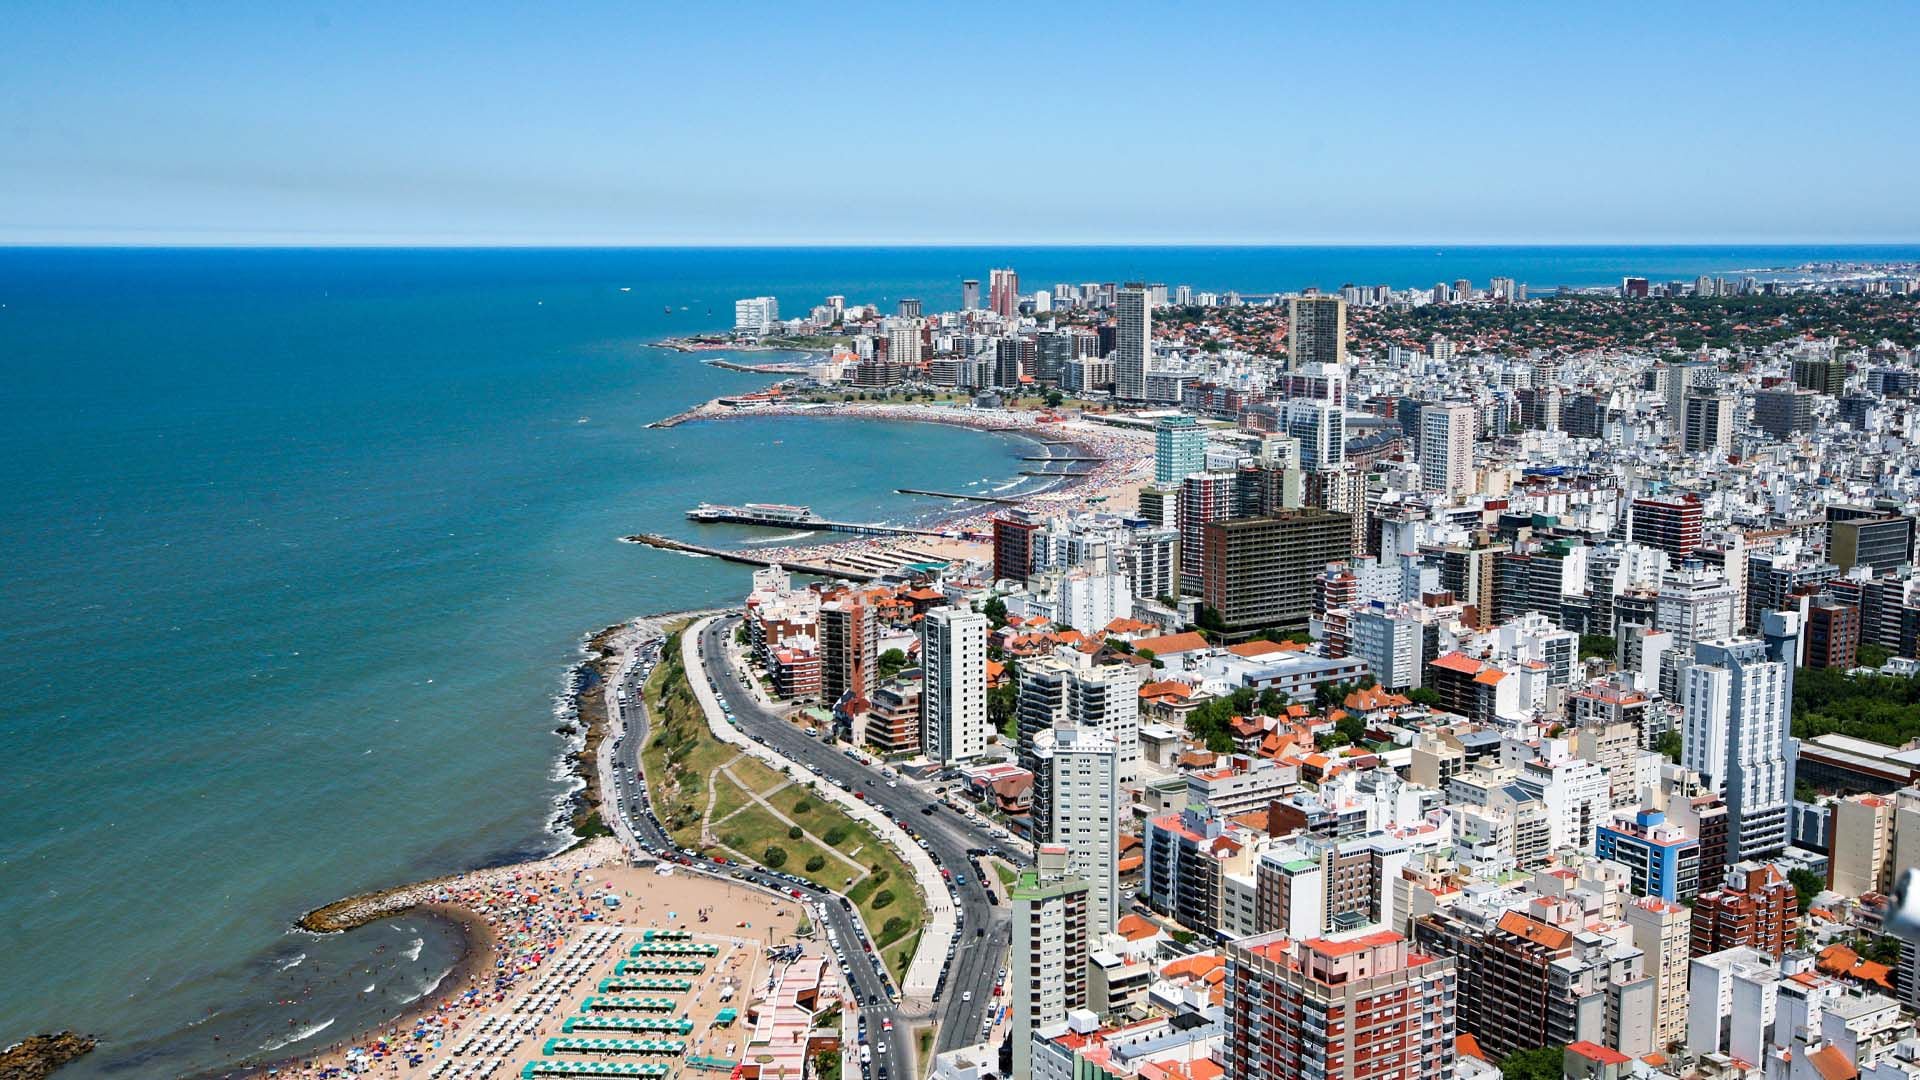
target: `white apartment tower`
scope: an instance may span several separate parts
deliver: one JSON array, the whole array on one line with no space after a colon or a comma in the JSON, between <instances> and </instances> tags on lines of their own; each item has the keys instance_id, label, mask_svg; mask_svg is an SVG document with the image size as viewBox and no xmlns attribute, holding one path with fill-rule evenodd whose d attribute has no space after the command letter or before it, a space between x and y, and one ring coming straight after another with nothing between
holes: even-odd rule
<instances>
[{"instance_id":1,"label":"white apartment tower","mask_svg":"<svg viewBox=\"0 0 1920 1080\"><path fill-rule=\"evenodd\" d=\"M1475 420L1473 407L1464 401L1424 405L1420 406L1418 452L1422 490L1447 495L1469 494L1474 488L1473 449Z\"/></svg>"},{"instance_id":2,"label":"white apartment tower","mask_svg":"<svg viewBox=\"0 0 1920 1080\"><path fill-rule=\"evenodd\" d=\"M1115 398L1128 401L1146 401L1146 374L1151 353L1151 305L1146 286L1130 282L1119 290L1115 304L1116 346L1113 354Z\"/></svg>"},{"instance_id":3,"label":"white apartment tower","mask_svg":"<svg viewBox=\"0 0 1920 1080\"><path fill-rule=\"evenodd\" d=\"M772 330L779 320L777 299L771 295L737 300L735 306L735 331L763 335Z\"/></svg>"},{"instance_id":4,"label":"white apartment tower","mask_svg":"<svg viewBox=\"0 0 1920 1080\"><path fill-rule=\"evenodd\" d=\"M1086 880L1090 893L1090 921L1097 934L1111 931L1119 919L1120 893L1118 882L1119 824L1124 805L1118 771L1118 752L1112 740L1098 733L1062 726L1038 733L1032 757L1037 774L1044 769L1044 779L1036 774L1034 815L1045 814L1052 825L1044 837L1066 849L1068 873Z\"/></svg>"},{"instance_id":5,"label":"white apartment tower","mask_svg":"<svg viewBox=\"0 0 1920 1080\"><path fill-rule=\"evenodd\" d=\"M1685 670L1683 682L1684 727L1682 764L1700 774L1714 788L1722 792L1728 806L1728 863L1766 859L1784 852L1788 842L1789 812L1795 782L1795 754L1790 732L1793 671L1800 633L1798 612L1768 612L1762 616L1762 636L1695 643L1693 664Z\"/></svg>"},{"instance_id":6,"label":"white apartment tower","mask_svg":"<svg viewBox=\"0 0 1920 1080\"><path fill-rule=\"evenodd\" d=\"M986 681L988 618L983 614L952 607L939 607L929 610L922 619L922 662L924 685L921 701L922 748L929 758L944 765L970 760L985 752L990 731Z\"/></svg>"}]
</instances>

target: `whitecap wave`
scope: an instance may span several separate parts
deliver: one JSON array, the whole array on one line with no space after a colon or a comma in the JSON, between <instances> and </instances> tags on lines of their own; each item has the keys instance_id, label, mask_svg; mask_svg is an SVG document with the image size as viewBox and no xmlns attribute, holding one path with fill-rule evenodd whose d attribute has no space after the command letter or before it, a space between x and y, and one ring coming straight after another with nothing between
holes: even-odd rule
<instances>
[{"instance_id":1,"label":"whitecap wave","mask_svg":"<svg viewBox=\"0 0 1920 1080\"><path fill-rule=\"evenodd\" d=\"M746 541L747 545L762 545L780 543L812 537L814 533L807 531L799 531L779 536L769 537Z\"/></svg>"},{"instance_id":2,"label":"whitecap wave","mask_svg":"<svg viewBox=\"0 0 1920 1080\"><path fill-rule=\"evenodd\" d=\"M454 969L449 967L424 985L415 993L401 1000L403 1006L433 993Z\"/></svg>"},{"instance_id":3,"label":"whitecap wave","mask_svg":"<svg viewBox=\"0 0 1920 1080\"><path fill-rule=\"evenodd\" d=\"M414 938L410 943L408 949L402 954L408 962L416 961L420 958L425 943L424 938Z\"/></svg>"},{"instance_id":4,"label":"whitecap wave","mask_svg":"<svg viewBox=\"0 0 1920 1080\"><path fill-rule=\"evenodd\" d=\"M306 953L302 952L278 966L278 971L286 971L298 966L304 962L308 957Z\"/></svg>"},{"instance_id":5,"label":"whitecap wave","mask_svg":"<svg viewBox=\"0 0 1920 1080\"><path fill-rule=\"evenodd\" d=\"M330 1018L310 1027L299 1029L283 1039L269 1041L261 1046L260 1050L264 1052L271 1052L301 1041L316 1035L332 1026L337 1018Z\"/></svg>"},{"instance_id":6,"label":"whitecap wave","mask_svg":"<svg viewBox=\"0 0 1920 1080\"><path fill-rule=\"evenodd\" d=\"M377 983L370 983L367 987L363 989L362 993L371 993L377 988Z\"/></svg>"}]
</instances>

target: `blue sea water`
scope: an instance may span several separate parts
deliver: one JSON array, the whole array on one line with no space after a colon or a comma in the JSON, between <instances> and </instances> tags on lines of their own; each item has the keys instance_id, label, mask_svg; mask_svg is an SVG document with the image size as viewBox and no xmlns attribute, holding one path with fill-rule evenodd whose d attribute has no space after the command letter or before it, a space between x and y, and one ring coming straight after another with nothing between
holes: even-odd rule
<instances>
[{"instance_id":1,"label":"blue sea water","mask_svg":"<svg viewBox=\"0 0 1920 1080\"><path fill-rule=\"evenodd\" d=\"M1829 259L1918 258L1916 249L1087 248L526 251L0 250L0 742L6 749L0 806L0 1039L66 1026L105 1038L74 1075L185 1075L326 1044L396 1010L450 965L458 945L446 926L411 918L325 939L288 932L299 912L348 893L548 850L556 780L553 700L584 633L630 615L720 603L744 590L746 569L616 543L640 529L697 535L680 514L700 499L805 502L837 518L903 518L939 505L891 494L896 486L949 489L1016 476L1021 443L946 427L774 418L648 430L646 423L710 396L770 382L647 345L665 334L728 326L734 298L771 292L793 314L835 292L857 302L920 297L930 311L958 305L960 279L1012 264L1026 284L1141 279L1244 292L1511 276L1536 286L1605 284L1631 272L1659 279Z\"/></svg>"}]
</instances>

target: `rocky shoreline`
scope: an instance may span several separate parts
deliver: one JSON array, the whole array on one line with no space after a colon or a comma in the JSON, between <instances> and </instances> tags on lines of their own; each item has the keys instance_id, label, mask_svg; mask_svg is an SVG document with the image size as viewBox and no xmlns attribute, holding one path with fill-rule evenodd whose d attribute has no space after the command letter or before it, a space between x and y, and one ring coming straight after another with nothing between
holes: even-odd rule
<instances>
[{"instance_id":1,"label":"rocky shoreline","mask_svg":"<svg viewBox=\"0 0 1920 1080\"><path fill-rule=\"evenodd\" d=\"M61 1067L93 1050L96 1044L95 1038L68 1031L31 1036L0 1051L0 1080L41 1080Z\"/></svg>"}]
</instances>

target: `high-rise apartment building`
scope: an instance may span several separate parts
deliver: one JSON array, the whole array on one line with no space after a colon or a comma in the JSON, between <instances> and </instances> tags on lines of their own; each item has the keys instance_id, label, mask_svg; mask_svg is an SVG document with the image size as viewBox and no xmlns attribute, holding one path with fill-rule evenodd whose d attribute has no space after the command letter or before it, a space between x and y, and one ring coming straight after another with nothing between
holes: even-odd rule
<instances>
[{"instance_id":1,"label":"high-rise apartment building","mask_svg":"<svg viewBox=\"0 0 1920 1080\"><path fill-rule=\"evenodd\" d=\"M1201 532L1201 597L1226 628L1305 627L1313 612L1315 581L1328 563L1350 557L1352 534L1347 516L1314 509L1301 509L1264 516L1236 518L1206 523Z\"/></svg>"},{"instance_id":2,"label":"high-rise apartment building","mask_svg":"<svg viewBox=\"0 0 1920 1080\"><path fill-rule=\"evenodd\" d=\"M1179 415L1160 418L1155 425L1155 484L1162 488L1177 486L1187 475L1206 470L1207 434L1192 416Z\"/></svg>"},{"instance_id":3,"label":"high-rise apartment building","mask_svg":"<svg viewBox=\"0 0 1920 1080\"><path fill-rule=\"evenodd\" d=\"M772 330L779 320L777 299L769 296L763 296L737 300L735 306L735 332L740 333L750 333L764 335Z\"/></svg>"},{"instance_id":4,"label":"high-rise apartment building","mask_svg":"<svg viewBox=\"0 0 1920 1080\"><path fill-rule=\"evenodd\" d=\"M971 760L985 752L991 729L987 708L986 648L989 625L986 615L959 608L941 606L924 613L921 632L923 682L921 747L929 758L944 765Z\"/></svg>"},{"instance_id":5,"label":"high-rise apartment building","mask_svg":"<svg viewBox=\"0 0 1920 1080\"><path fill-rule=\"evenodd\" d=\"M875 614L858 592L849 590L821 604L818 618L821 662L821 701L830 709L846 698L865 698L871 690L869 680L876 677L879 627Z\"/></svg>"},{"instance_id":6,"label":"high-rise apartment building","mask_svg":"<svg viewBox=\"0 0 1920 1080\"><path fill-rule=\"evenodd\" d=\"M1202 590L1202 571L1205 529L1209 524L1238 516L1243 510L1242 486L1237 471L1209 471L1189 475L1180 482L1176 512L1179 539L1180 587L1185 595L1200 595Z\"/></svg>"},{"instance_id":7,"label":"high-rise apartment building","mask_svg":"<svg viewBox=\"0 0 1920 1080\"><path fill-rule=\"evenodd\" d=\"M1033 744L1035 782L1030 817L1048 822L1044 836L1066 848L1068 871L1089 884L1091 924L1099 934L1113 930L1120 916L1120 891L1118 883L1119 827L1126 805L1118 774L1118 751L1110 737L1062 725L1036 734Z\"/></svg>"},{"instance_id":8,"label":"high-rise apartment building","mask_svg":"<svg viewBox=\"0 0 1920 1080\"><path fill-rule=\"evenodd\" d=\"M1737 947L1753 948L1779 957L1793 944L1798 913L1796 889L1775 865L1744 861L1728 867L1721 887L1702 893L1693 901L1690 929L1690 952L1695 958Z\"/></svg>"},{"instance_id":9,"label":"high-rise apartment building","mask_svg":"<svg viewBox=\"0 0 1920 1080\"><path fill-rule=\"evenodd\" d=\"M1631 503L1628 538L1631 542L1660 549L1668 553L1671 564L1677 566L1701 547L1704 530L1704 507L1697 496L1688 495L1670 499L1648 497L1636 499Z\"/></svg>"},{"instance_id":10,"label":"high-rise apartment building","mask_svg":"<svg viewBox=\"0 0 1920 1080\"><path fill-rule=\"evenodd\" d=\"M1310 294L1289 299L1288 369L1297 371L1311 363L1338 367L1346 361L1346 302L1341 297Z\"/></svg>"},{"instance_id":11,"label":"high-rise apartment building","mask_svg":"<svg viewBox=\"0 0 1920 1080\"><path fill-rule=\"evenodd\" d=\"M1090 916L1089 883L1070 874L1067 850L1058 844L1042 844L1037 850L1036 867L1021 874L1010 891L1013 914L1013 943L1009 985L1011 993L1013 1076L1031 1076L1031 1045L1035 1029L1063 1021L1069 1011L1087 1006L1088 962L1092 941L1097 940Z\"/></svg>"},{"instance_id":12,"label":"high-rise apartment building","mask_svg":"<svg viewBox=\"0 0 1920 1080\"><path fill-rule=\"evenodd\" d=\"M1762 637L1699 642L1693 646L1694 662L1684 673L1683 764L1725 795L1729 810L1728 860L1734 862L1768 858L1784 851L1788 842L1788 814L1794 791L1794 758L1790 729L1793 677L1800 629L1798 612L1767 612L1762 617Z\"/></svg>"},{"instance_id":13,"label":"high-rise apartment building","mask_svg":"<svg viewBox=\"0 0 1920 1080\"><path fill-rule=\"evenodd\" d=\"M1024 582L1034 573L1038 554L1036 537L1044 524L1043 520L1024 511L1015 509L992 518L994 562L994 575L996 579Z\"/></svg>"},{"instance_id":14,"label":"high-rise apartment building","mask_svg":"<svg viewBox=\"0 0 1920 1080\"><path fill-rule=\"evenodd\" d=\"M1145 285L1130 282L1119 290L1115 305L1116 342L1113 357L1114 396L1123 401L1147 401L1146 375L1151 354L1151 337L1152 307Z\"/></svg>"},{"instance_id":15,"label":"high-rise apartment building","mask_svg":"<svg viewBox=\"0 0 1920 1080\"><path fill-rule=\"evenodd\" d=\"M1706 395L1689 395L1684 402L1684 421L1681 440L1683 450L1688 453L1727 454L1731 448L1734 423L1733 400L1724 394Z\"/></svg>"},{"instance_id":16,"label":"high-rise apartment building","mask_svg":"<svg viewBox=\"0 0 1920 1080\"><path fill-rule=\"evenodd\" d=\"M1643 897L1627 903L1624 915L1634 944L1644 955L1644 969L1654 982L1654 1018L1653 1045L1661 1051L1685 1040L1688 1000L1688 962L1690 954L1690 909L1683 904L1654 897Z\"/></svg>"},{"instance_id":17,"label":"high-rise apartment building","mask_svg":"<svg viewBox=\"0 0 1920 1080\"><path fill-rule=\"evenodd\" d=\"M1473 451L1475 420L1473 406L1463 402L1420 405L1418 421L1418 454L1422 490L1448 496L1470 493L1474 487L1474 462Z\"/></svg>"},{"instance_id":18,"label":"high-rise apartment building","mask_svg":"<svg viewBox=\"0 0 1920 1080\"><path fill-rule=\"evenodd\" d=\"M1294 939L1278 932L1235 941L1227 949L1225 1077L1285 1080L1449 1080L1453 1076L1457 980L1452 963L1416 952L1402 935L1387 930L1328 938Z\"/></svg>"},{"instance_id":19,"label":"high-rise apartment building","mask_svg":"<svg viewBox=\"0 0 1920 1080\"><path fill-rule=\"evenodd\" d=\"M1832 505L1826 508L1826 558L1844 574L1857 565L1866 564L1878 573L1893 570L1912 562L1916 530L1916 519L1892 510Z\"/></svg>"},{"instance_id":20,"label":"high-rise apartment building","mask_svg":"<svg viewBox=\"0 0 1920 1080\"><path fill-rule=\"evenodd\" d=\"M1033 768L1027 759L1038 735L1061 725L1110 738L1116 748L1119 782L1130 783L1138 779L1140 766L1138 690L1141 683L1140 668L1133 664L1096 664L1090 657L1076 652L1071 656L1045 656L1021 664L1016 709L1023 767Z\"/></svg>"},{"instance_id":21,"label":"high-rise apartment building","mask_svg":"<svg viewBox=\"0 0 1920 1080\"><path fill-rule=\"evenodd\" d=\"M1017 271L1009 269L990 269L989 286L989 303L992 311L1003 318L1010 319L1017 317L1019 302L1019 284Z\"/></svg>"},{"instance_id":22,"label":"high-rise apartment building","mask_svg":"<svg viewBox=\"0 0 1920 1080\"><path fill-rule=\"evenodd\" d=\"M1298 441L1300 449L1299 466L1305 473L1336 469L1344 463L1346 438L1344 407L1333 401L1295 399L1283 402L1280 407L1284 433Z\"/></svg>"},{"instance_id":23,"label":"high-rise apartment building","mask_svg":"<svg viewBox=\"0 0 1920 1080\"><path fill-rule=\"evenodd\" d=\"M964 279L962 283L962 310L971 312L978 309L980 305L980 282L976 279Z\"/></svg>"},{"instance_id":24,"label":"high-rise apartment building","mask_svg":"<svg viewBox=\"0 0 1920 1080\"><path fill-rule=\"evenodd\" d=\"M1814 393L1800 388L1757 391L1754 396L1754 414L1755 426L1775 439L1785 440L1812 430Z\"/></svg>"}]
</instances>

